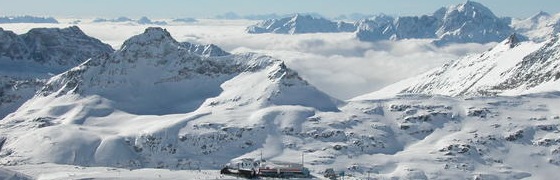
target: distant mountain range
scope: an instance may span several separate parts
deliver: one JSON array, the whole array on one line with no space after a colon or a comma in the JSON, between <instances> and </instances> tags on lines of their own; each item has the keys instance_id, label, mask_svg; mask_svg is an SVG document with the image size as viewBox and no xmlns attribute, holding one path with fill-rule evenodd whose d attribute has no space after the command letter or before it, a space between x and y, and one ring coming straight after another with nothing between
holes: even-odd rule
<instances>
[{"instance_id":1,"label":"distant mountain range","mask_svg":"<svg viewBox=\"0 0 560 180\"><path fill-rule=\"evenodd\" d=\"M147 17L144 16L137 20L135 20L125 17L119 17L114 19L110 19L98 18L93 20L92 22L97 23L105 22L122 23L124 22L135 23L143 25L167 25L167 22L163 21L153 21Z\"/></svg>"},{"instance_id":2,"label":"distant mountain range","mask_svg":"<svg viewBox=\"0 0 560 180\"><path fill-rule=\"evenodd\" d=\"M55 24L59 23L55 18L51 17L45 17L25 16L8 16L6 17L0 17L0 24L7 23L51 23Z\"/></svg>"},{"instance_id":3,"label":"distant mountain range","mask_svg":"<svg viewBox=\"0 0 560 180\"><path fill-rule=\"evenodd\" d=\"M331 21L323 18L319 18L303 15L296 15L289 17L278 19L269 19L248 27L246 31L253 34L264 33L292 34L307 33L324 33L353 32L358 40L370 42L385 40L416 39L433 39L434 44L442 46L451 43L481 43L498 42L503 40L513 33L528 37L521 39L542 40L551 36L560 30L559 15L551 16L545 13L541 13L526 20L517 20L513 21L512 18L505 18L497 17L490 9L479 3L472 1L467 1L458 5L441 8L430 15L394 17L386 15L380 15L359 20L354 23L338 22Z\"/></svg>"},{"instance_id":4,"label":"distant mountain range","mask_svg":"<svg viewBox=\"0 0 560 180\"><path fill-rule=\"evenodd\" d=\"M508 18L498 18L487 8L481 4L471 1L454 6L439 9L431 15L392 18L384 16L379 18L367 19L358 22L358 30L355 35L359 40L366 41L409 39L437 39L433 42L438 45L443 45L449 43L485 43L499 41L503 40L514 32L509 25L511 20Z\"/></svg>"},{"instance_id":5,"label":"distant mountain range","mask_svg":"<svg viewBox=\"0 0 560 180\"><path fill-rule=\"evenodd\" d=\"M294 34L310 33L329 32L352 32L356 30L356 26L352 24L343 22L333 22L324 18L320 17L316 17L309 15L305 15L297 14L293 16L280 19L271 19L263 21L253 26L250 26L245 30L249 33L257 34L262 33Z\"/></svg>"}]
</instances>

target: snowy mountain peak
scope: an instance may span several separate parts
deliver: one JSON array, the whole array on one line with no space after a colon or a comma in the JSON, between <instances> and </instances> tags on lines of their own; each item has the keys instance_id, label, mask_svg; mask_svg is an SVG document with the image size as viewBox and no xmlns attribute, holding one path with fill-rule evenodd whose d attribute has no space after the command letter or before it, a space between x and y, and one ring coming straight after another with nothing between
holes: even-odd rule
<instances>
[{"instance_id":1,"label":"snowy mountain peak","mask_svg":"<svg viewBox=\"0 0 560 180\"><path fill-rule=\"evenodd\" d=\"M26 33L21 35L17 35L10 31L0 31L0 37L3 43L0 43L0 54L12 60L17 60L32 61L41 65L56 69L64 69L54 73L58 73L80 64L89 58L100 54L114 52L110 45L105 44L99 40L86 35L81 29L76 26L72 26L67 28L35 28L30 30Z\"/></svg>"},{"instance_id":2,"label":"snowy mountain peak","mask_svg":"<svg viewBox=\"0 0 560 180\"><path fill-rule=\"evenodd\" d=\"M542 19L546 19L551 17L552 16L548 13L543 11L539 11L539 12L529 18L532 22L538 22L542 20Z\"/></svg>"},{"instance_id":3,"label":"snowy mountain peak","mask_svg":"<svg viewBox=\"0 0 560 180\"><path fill-rule=\"evenodd\" d=\"M88 36L76 26L72 26L64 29L54 28L38 28L29 30L26 34L18 35L11 31L0 30L0 72L0 119L14 111L26 101L33 97L36 91L42 87L48 78L55 74L61 73L84 62L88 59L103 54L108 54L114 51L111 47L94 38Z\"/></svg>"},{"instance_id":4,"label":"snowy mountain peak","mask_svg":"<svg viewBox=\"0 0 560 180\"><path fill-rule=\"evenodd\" d=\"M273 67L268 76L270 80L279 82L283 84L283 85L290 86L298 84L303 85L308 85L307 81L303 80L298 74L298 73L288 68L287 67L284 62L280 62L282 63L279 63Z\"/></svg>"},{"instance_id":5,"label":"snowy mountain peak","mask_svg":"<svg viewBox=\"0 0 560 180\"><path fill-rule=\"evenodd\" d=\"M150 44L159 43L164 43L162 42L170 43L178 45L179 43L174 39L173 39L171 35L167 30L160 27L149 27L145 29L145 30L142 34L136 35L130 38L124 42L122 46L123 48L121 49L125 49L130 46L135 45L142 45L142 46Z\"/></svg>"},{"instance_id":6,"label":"snowy mountain peak","mask_svg":"<svg viewBox=\"0 0 560 180\"><path fill-rule=\"evenodd\" d=\"M511 48L513 48L517 46L522 41L518 34L515 33L511 35L503 42Z\"/></svg>"},{"instance_id":7,"label":"snowy mountain peak","mask_svg":"<svg viewBox=\"0 0 560 180\"><path fill-rule=\"evenodd\" d=\"M560 15L551 15L548 13L542 11L526 19L520 20L514 20L511 25L515 30L517 32L522 34L526 36L533 41L539 42L543 42L550 39L553 36L560 31Z\"/></svg>"},{"instance_id":8,"label":"snowy mountain peak","mask_svg":"<svg viewBox=\"0 0 560 180\"><path fill-rule=\"evenodd\" d=\"M315 17L311 15L308 15L297 13L296 14L295 13L291 19L292 22L301 22L309 20L319 19L323 19L324 18Z\"/></svg>"},{"instance_id":9,"label":"snowy mountain peak","mask_svg":"<svg viewBox=\"0 0 560 180\"><path fill-rule=\"evenodd\" d=\"M471 1L466 1L466 2L441 8L434 12L434 16L435 16L441 19L445 19L447 17L460 15L469 16L473 18L476 18L476 16L485 16L496 17L492 11L484 5L477 2Z\"/></svg>"},{"instance_id":10,"label":"snowy mountain peak","mask_svg":"<svg viewBox=\"0 0 560 180\"><path fill-rule=\"evenodd\" d=\"M373 19L358 21L357 26L356 36L359 40L366 41L392 40L407 39L436 39L433 44L440 45L446 45L450 43L479 43L498 42L504 39L514 31L509 25L511 20L507 18L500 18L495 16L490 9L479 3L471 1L457 5L441 8L433 13L433 15L413 16L406 16L395 18L391 18L380 16Z\"/></svg>"},{"instance_id":11,"label":"snowy mountain peak","mask_svg":"<svg viewBox=\"0 0 560 180\"><path fill-rule=\"evenodd\" d=\"M468 2L437 11L433 15L437 17L441 17L441 24L439 29L435 33L441 39L435 42L437 44L445 44L450 42L459 43L473 42L478 43L484 43L501 41L513 32L513 30L509 25L512 21L507 18L499 18L489 9L481 4L469 0ZM441 12L445 12L443 16Z\"/></svg>"},{"instance_id":12,"label":"snowy mountain peak","mask_svg":"<svg viewBox=\"0 0 560 180\"><path fill-rule=\"evenodd\" d=\"M60 29L58 28L35 28L28 31L29 32L24 35L29 36L46 36L51 35L65 37L72 37L87 36L79 27L75 26L71 26L69 27Z\"/></svg>"},{"instance_id":13,"label":"snowy mountain peak","mask_svg":"<svg viewBox=\"0 0 560 180\"><path fill-rule=\"evenodd\" d=\"M149 60L147 59L160 59L164 57L168 57L170 54L170 52L175 52L179 49L183 48L180 43L175 40L170 34L167 30L159 27L148 27L142 34L136 35L126 40L121 47L119 55L124 57L123 58L130 62L134 62L141 59Z\"/></svg>"},{"instance_id":14,"label":"snowy mountain peak","mask_svg":"<svg viewBox=\"0 0 560 180\"><path fill-rule=\"evenodd\" d=\"M468 0L466 2L458 5L453 8L450 9L453 10L455 9L461 12L475 12L482 13L486 15L491 15L495 16L491 10L485 6L480 3ZM475 15L477 14L472 14Z\"/></svg>"}]
</instances>

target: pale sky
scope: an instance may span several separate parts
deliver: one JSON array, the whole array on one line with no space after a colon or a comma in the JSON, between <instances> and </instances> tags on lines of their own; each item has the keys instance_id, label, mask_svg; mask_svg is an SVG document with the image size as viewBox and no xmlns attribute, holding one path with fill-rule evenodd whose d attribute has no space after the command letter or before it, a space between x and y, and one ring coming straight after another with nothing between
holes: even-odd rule
<instances>
[{"instance_id":1,"label":"pale sky","mask_svg":"<svg viewBox=\"0 0 560 180\"><path fill-rule=\"evenodd\" d=\"M203 17L212 17L228 12L232 12L242 15L267 14L273 13L282 14L287 14L301 12L315 12L328 17L335 17L342 14L358 13L369 14L376 14L383 13L391 15L417 15L430 14L439 8L445 6L459 4L466 0L0 0L0 15L5 16L30 15L39 16L70 17L103 17L108 18L122 16L137 18L141 16L147 16L153 18ZM477 0L491 9L496 15L523 18L531 16L541 10L553 14L560 12L560 2L556 0Z\"/></svg>"}]
</instances>

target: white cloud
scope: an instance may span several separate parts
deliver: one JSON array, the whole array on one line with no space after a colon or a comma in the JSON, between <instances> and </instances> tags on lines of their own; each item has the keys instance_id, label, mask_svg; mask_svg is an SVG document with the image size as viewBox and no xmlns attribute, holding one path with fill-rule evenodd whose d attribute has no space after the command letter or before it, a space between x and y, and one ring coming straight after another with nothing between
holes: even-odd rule
<instances>
[{"instance_id":1,"label":"white cloud","mask_svg":"<svg viewBox=\"0 0 560 180\"><path fill-rule=\"evenodd\" d=\"M214 42L228 48L234 52L257 52L270 55L286 61L288 66L297 71L312 84L335 97L342 99L347 99L374 91L392 83L424 72L428 70L439 66L448 61L452 60L469 53L480 52L490 48L492 44L483 45L479 44L465 44L455 45L439 48L430 44L429 40L418 40L386 41L374 43L360 42L354 39L351 33L337 33L333 34L278 35L274 34L264 34L252 35L242 34L223 39L204 39L208 42Z\"/></svg>"},{"instance_id":2,"label":"white cloud","mask_svg":"<svg viewBox=\"0 0 560 180\"><path fill-rule=\"evenodd\" d=\"M207 44L212 43L232 52L257 52L273 56L285 61L289 67L299 72L301 76L320 89L333 96L340 99L346 99L374 91L395 82L424 72L435 67L469 53L480 52L490 48L493 44L459 44L440 48L430 44L428 40L385 41L373 43L360 42L355 39L351 33L333 33L292 35L270 34L248 34L244 32L245 27L255 22L253 21L240 20L236 21L212 20L204 20L198 23L178 26L165 26L178 41L188 41ZM125 39L142 32L147 26L119 24L92 24L85 23L78 26L87 34L100 39L116 48L120 46ZM22 33L35 25L23 26L19 25L11 27L2 28ZM53 26L64 27L69 25L62 24Z\"/></svg>"}]
</instances>

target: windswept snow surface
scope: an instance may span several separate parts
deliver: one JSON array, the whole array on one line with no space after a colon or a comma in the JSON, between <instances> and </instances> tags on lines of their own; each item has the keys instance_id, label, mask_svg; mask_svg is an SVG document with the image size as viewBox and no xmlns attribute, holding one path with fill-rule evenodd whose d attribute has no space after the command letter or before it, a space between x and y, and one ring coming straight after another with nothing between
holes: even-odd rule
<instances>
[{"instance_id":1,"label":"windswept snow surface","mask_svg":"<svg viewBox=\"0 0 560 180\"><path fill-rule=\"evenodd\" d=\"M90 116L81 124L61 122L57 119L45 119L19 122L6 118L2 124L2 133L8 137L2 149L2 163L9 169L43 179L60 179L77 177L92 178L138 178L140 174L151 172L146 177L157 175L167 179L187 174L194 178L211 179L228 178L217 175L218 169L225 163L243 158L260 158L261 152L264 159L299 163L303 151L306 165L318 178L326 168L335 168L336 172L345 171L350 179L378 178L427 179L465 179L474 178L519 179L523 178L546 179L554 176L560 164L559 107L560 93L546 93L512 97L496 97L461 99L443 96L409 95L380 100L351 101L341 107L339 112L325 112L301 106L271 106L257 109L246 106L227 106L205 107L191 113L159 116L130 114L116 111L108 115ZM53 165L49 163L77 165L73 166ZM92 167L88 166L107 166L116 168ZM162 170L136 168L164 168ZM53 123L45 126L46 121Z\"/></svg>"}]
</instances>

